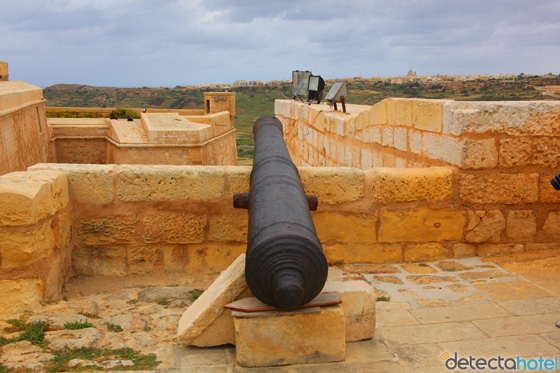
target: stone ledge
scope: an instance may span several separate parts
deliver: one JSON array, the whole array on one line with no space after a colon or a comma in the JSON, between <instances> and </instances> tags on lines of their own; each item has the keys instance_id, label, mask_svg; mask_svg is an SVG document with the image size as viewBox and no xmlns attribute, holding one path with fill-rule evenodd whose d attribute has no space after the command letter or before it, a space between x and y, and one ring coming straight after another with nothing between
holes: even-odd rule
<instances>
[{"instance_id":1,"label":"stone ledge","mask_svg":"<svg viewBox=\"0 0 560 373\"><path fill-rule=\"evenodd\" d=\"M0 207L0 226L27 226L36 224L41 220L49 216L54 214L61 209L67 206L69 202L67 177L65 173L59 171L47 170L33 172L14 172L0 176Z\"/></svg>"}]
</instances>

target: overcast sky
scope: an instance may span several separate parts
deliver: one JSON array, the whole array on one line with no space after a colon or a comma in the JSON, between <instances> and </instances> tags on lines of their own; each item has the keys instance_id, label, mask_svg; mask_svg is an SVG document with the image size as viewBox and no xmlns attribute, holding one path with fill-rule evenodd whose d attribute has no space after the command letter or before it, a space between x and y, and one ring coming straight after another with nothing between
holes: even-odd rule
<instances>
[{"instance_id":1,"label":"overcast sky","mask_svg":"<svg viewBox=\"0 0 560 373\"><path fill-rule=\"evenodd\" d=\"M43 87L59 83L70 83L120 87L165 86L210 83L230 83L236 80L273 80L290 79L292 69L309 70L326 78L362 76L404 76L411 67L420 75L521 73L532 74L560 73L560 1L556 0L382 0L60 0L0 0L0 61L9 62L10 80L22 80Z\"/></svg>"}]
</instances>

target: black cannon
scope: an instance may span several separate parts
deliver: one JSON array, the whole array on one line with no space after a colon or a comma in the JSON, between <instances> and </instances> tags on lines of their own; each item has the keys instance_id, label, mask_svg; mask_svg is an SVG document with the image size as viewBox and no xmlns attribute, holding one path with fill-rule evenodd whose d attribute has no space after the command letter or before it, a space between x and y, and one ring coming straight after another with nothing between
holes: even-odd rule
<instances>
[{"instance_id":1,"label":"black cannon","mask_svg":"<svg viewBox=\"0 0 560 373\"><path fill-rule=\"evenodd\" d=\"M255 123L253 129L255 141L253 169L250 178L250 193L234 194L234 208L248 208L249 214L245 277L248 285L254 296L270 306L281 308L294 308L309 302L321 292L327 278L328 266L311 217L310 209L317 209L317 198L306 196L300 181L298 170L292 162L283 138L281 121L273 116L262 116Z\"/></svg>"}]
</instances>

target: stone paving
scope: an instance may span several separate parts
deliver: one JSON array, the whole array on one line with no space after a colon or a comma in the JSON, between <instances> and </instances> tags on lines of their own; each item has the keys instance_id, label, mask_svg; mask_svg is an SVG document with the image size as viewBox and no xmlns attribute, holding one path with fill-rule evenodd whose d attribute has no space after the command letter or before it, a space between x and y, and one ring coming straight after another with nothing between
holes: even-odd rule
<instances>
[{"instance_id":1,"label":"stone paving","mask_svg":"<svg viewBox=\"0 0 560 373\"><path fill-rule=\"evenodd\" d=\"M207 348L185 347L177 344L175 335L179 317L192 302L193 286L179 286L127 287L111 293L89 294L46 306L37 314L27 315L29 321L48 321L50 326L45 338L49 343L39 347L25 341L5 344L0 355L0 371L45 371L56 352L66 348L88 347L114 349L129 347L147 354L155 354L161 363L152 372L232 372L242 371L315 372L447 372L441 355L445 353L462 357L513 357L554 359L560 356L560 329L555 325L560 318L560 249L537 251L499 257L450 259L427 263L372 265L347 265L330 268L330 280L365 279L375 287L378 294L376 335L373 340L346 343L346 360L340 363L297 365L260 369L245 369L236 364L235 346ZM102 369L114 369L126 371L133 360L114 357L93 361L74 359L66 364L68 371L89 365ZM92 327L76 330L65 330L64 323L89 321ZM3 332L2 337L10 339L20 334ZM0 329L10 325L0 320ZM208 287L208 280L201 287Z\"/></svg>"}]
</instances>

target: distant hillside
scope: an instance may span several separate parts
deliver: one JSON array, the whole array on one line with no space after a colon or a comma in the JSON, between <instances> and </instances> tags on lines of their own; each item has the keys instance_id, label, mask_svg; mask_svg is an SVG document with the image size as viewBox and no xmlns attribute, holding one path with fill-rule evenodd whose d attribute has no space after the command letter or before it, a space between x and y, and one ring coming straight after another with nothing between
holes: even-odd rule
<instances>
[{"instance_id":1,"label":"distant hillside","mask_svg":"<svg viewBox=\"0 0 560 373\"><path fill-rule=\"evenodd\" d=\"M560 98L542 94L535 86L552 85L560 84L560 78L547 78L535 76L523 76L514 81L494 80L484 80L464 82L419 83L397 84L386 83L369 80L357 80L348 83L348 103L372 105L388 97L405 97L484 101L511 100L556 100ZM48 107L99 107L146 108L202 109L204 105L203 90L179 88L123 88L101 87L67 84L59 84L44 88L44 94ZM241 164L250 164L254 144L251 125L262 115L274 115L274 99L291 98L291 85L287 83L274 87L258 87L236 88L236 116L235 121L238 152ZM325 95L330 87L326 86Z\"/></svg>"}]
</instances>

